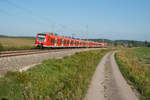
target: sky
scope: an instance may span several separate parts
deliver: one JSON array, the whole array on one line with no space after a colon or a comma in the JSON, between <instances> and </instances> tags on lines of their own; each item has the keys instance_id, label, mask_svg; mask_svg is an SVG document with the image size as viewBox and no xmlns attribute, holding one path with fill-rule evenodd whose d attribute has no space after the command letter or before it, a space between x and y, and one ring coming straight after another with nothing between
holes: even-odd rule
<instances>
[{"instance_id":1,"label":"sky","mask_svg":"<svg viewBox=\"0 0 150 100\"><path fill-rule=\"evenodd\" d=\"M115 40L138 40L142 41L146 40L150 41L150 0L0 0L0 34L14 36L34 36L38 33L43 32L50 32L54 31L60 35L64 35L71 36L72 34L76 37L82 38L86 38L87 28L88 25L88 38L103 38Z\"/></svg>"}]
</instances>

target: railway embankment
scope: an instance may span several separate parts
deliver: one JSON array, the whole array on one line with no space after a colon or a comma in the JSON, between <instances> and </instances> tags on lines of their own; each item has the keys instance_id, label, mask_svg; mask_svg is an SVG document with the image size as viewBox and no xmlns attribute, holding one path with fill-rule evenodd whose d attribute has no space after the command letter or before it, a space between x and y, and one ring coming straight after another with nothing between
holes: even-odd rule
<instances>
[{"instance_id":1,"label":"railway embankment","mask_svg":"<svg viewBox=\"0 0 150 100\"><path fill-rule=\"evenodd\" d=\"M32 100L37 99L42 100L40 99L47 100L51 100L62 99L60 100L66 99L79 100L83 99L86 93L89 84L93 74L100 60L109 50L110 49L106 49L87 51L87 49L83 51L85 52L78 51L80 50L74 51L68 51L60 53L55 53L45 54L48 55L55 56L55 58L51 58L47 60L42 61L42 63L37 65L34 67L26 71L20 72L8 72L5 76L5 77L0 78L0 97L6 99L16 99L14 100L30 99ZM25 60L27 60L26 59L35 61L37 55L34 59L31 55L27 58L21 58ZM41 56L39 53L39 57L43 58L45 55ZM56 58L64 57L61 59L56 59ZM14 63L18 64L20 62L18 61ZM11 59L7 59L8 62ZM22 59L18 56L19 58L17 59ZM33 64L33 62L30 63ZM66 55L71 55L69 56Z\"/></svg>"},{"instance_id":2,"label":"railway embankment","mask_svg":"<svg viewBox=\"0 0 150 100\"><path fill-rule=\"evenodd\" d=\"M31 67L42 62L44 60L50 58L62 58L62 57L74 54L74 53L83 51L99 49L100 48L83 48L79 49L59 49L56 51L51 51L44 53L40 53L41 51L35 54L25 55L15 56L0 58L0 75L3 75L7 73L7 71L13 71L26 70Z\"/></svg>"}]
</instances>

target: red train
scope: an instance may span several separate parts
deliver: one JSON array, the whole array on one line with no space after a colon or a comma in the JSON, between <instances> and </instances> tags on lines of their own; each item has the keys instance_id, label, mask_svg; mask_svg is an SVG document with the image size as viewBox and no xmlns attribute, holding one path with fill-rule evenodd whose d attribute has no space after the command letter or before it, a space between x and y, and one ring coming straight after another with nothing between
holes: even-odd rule
<instances>
[{"instance_id":1,"label":"red train","mask_svg":"<svg viewBox=\"0 0 150 100\"><path fill-rule=\"evenodd\" d=\"M105 43L101 43L90 41L86 41L78 39L71 38L62 36L58 36L57 34L49 33L39 33L38 35L37 33L35 44L35 46L40 48L47 47L56 48L60 48L75 47L107 47L107 44Z\"/></svg>"}]
</instances>

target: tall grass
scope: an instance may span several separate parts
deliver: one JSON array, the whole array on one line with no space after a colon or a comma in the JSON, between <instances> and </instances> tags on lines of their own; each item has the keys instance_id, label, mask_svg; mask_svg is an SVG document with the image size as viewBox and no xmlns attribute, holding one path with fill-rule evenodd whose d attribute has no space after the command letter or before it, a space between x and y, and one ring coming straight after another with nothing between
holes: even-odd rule
<instances>
[{"instance_id":1,"label":"tall grass","mask_svg":"<svg viewBox=\"0 0 150 100\"><path fill-rule=\"evenodd\" d=\"M150 49L148 48L135 48L133 49L125 49L117 53L115 57L116 57L116 59L121 71L126 79L130 81L129 83L133 85L139 92L141 95L141 100L150 100L150 65L145 64L145 58L149 57L150 60Z\"/></svg>"},{"instance_id":2,"label":"tall grass","mask_svg":"<svg viewBox=\"0 0 150 100\"><path fill-rule=\"evenodd\" d=\"M36 67L32 68L26 72L9 72L5 77L0 79L0 98L3 98L15 100L20 100L24 99L33 100L79 100L83 99L87 90L92 76L99 62L102 57L108 50L96 50L94 51L89 51L77 53L71 56L67 56L62 59L49 59L42 62L43 63L36 66Z\"/></svg>"}]
</instances>

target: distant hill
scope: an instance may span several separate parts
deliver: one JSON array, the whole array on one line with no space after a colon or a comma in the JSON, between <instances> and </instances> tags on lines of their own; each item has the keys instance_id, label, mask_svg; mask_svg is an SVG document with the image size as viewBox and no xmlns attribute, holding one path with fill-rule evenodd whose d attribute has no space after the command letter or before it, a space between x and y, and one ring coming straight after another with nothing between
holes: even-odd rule
<instances>
[{"instance_id":1,"label":"distant hill","mask_svg":"<svg viewBox=\"0 0 150 100\"><path fill-rule=\"evenodd\" d=\"M145 41L141 41L131 40L115 40L115 43L118 43L130 46L135 46L133 47L140 46L145 46ZM149 44L149 43L148 42L148 44Z\"/></svg>"},{"instance_id":2,"label":"distant hill","mask_svg":"<svg viewBox=\"0 0 150 100\"><path fill-rule=\"evenodd\" d=\"M9 37L5 35L4 35L0 35L0 37Z\"/></svg>"},{"instance_id":3,"label":"distant hill","mask_svg":"<svg viewBox=\"0 0 150 100\"><path fill-rule=\"evenodd\" d=\"M0 35L0 37L6 37L10 38L8 37L13 38L36 38L32 36L10 36L4 35Z\"/></svg>"},{"instance_id":4,"label":"distant hill","mask_svg":"<svg viewBox=\"0 0 150 100\"><path fill-rule=\"evenodd\" d=\"M140 46L145 46L145 41L141 41L131 40L116 40L102 39L87 39L90 41L100 42L104 43L102 42L107 43L110 45L116 45L117 44L127 46L135 46L133 47ZM150 44L149 41L148 44ZM86 40L85 38L84 40Z\"/></svg>"},{"instance_id":5,"label":"distant hill","mask_svg":"<svg viewBox=\"0 0 150 100\"><path fill-rule=\"evenodd\" d=\"M101 42L104 43L102 42L106 43L109 43L110 44L114 42L113 40L105 39L87 39L90 41ZM84 40L86 40L85 38Z\"/></svg>"}]
</instances>

